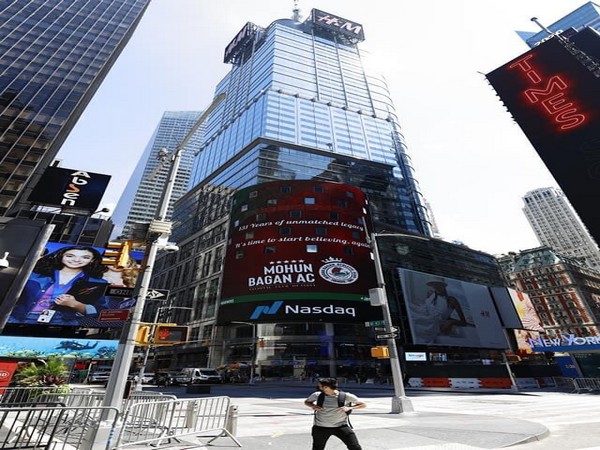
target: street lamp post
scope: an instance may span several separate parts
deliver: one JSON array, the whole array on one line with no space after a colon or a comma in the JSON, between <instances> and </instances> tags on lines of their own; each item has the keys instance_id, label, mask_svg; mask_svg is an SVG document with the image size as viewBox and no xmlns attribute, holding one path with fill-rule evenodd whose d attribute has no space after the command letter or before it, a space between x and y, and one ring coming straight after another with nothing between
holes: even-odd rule
<instances>
[{"instance_id":1,"label":"street lamp post","mask_svg":"<svg viewBox=\"0 0 600 450\"><path fill-rule=\"evenodd\" d=\"M391 336L387 341L391 369L394 388L394 395L392 398L391 413L413 412L414 410L411 400L406 395L399 358L398 351L394 335L394 330L385 285L383 270L377 243L377 238L383 236L393 236L404 237L427 240L427 238L415 235L396 233L387 233L381 234L375 233L367 234L367 237L373 256L376 274L377 284L375 295L380 301L376 303L382 307L385 331Z\"/></svg>"},{"instance_id":2,"label":"street lamp post","mask_svg":"<svg viewBox=\"0 0 600 450\"><path fill-rule=\"evenodd\" d=\"M252 332L251 359L251 363L249 384L254 384L255 372L255 368L257 357L257 347L256 349L257 341L257 324L255 323L239 321L233 321L230 323L247 325L252 326Z\"/></svg>"},{"instance_id":3,"label":"street lamp post","mask_svg":"<svg viewBox=\"0 0 600 450\"><path fill-rule=\"evenodd\" d=\"M225 98L225 94L219 94L202 114L194 124L183 140L170 155L166 150L161 152L163 159L171 162L168 178L155 218L150 224L148 231L158 237L147 245L143 274L136 295L137 300L130 320L124 327L120 340L107 386L103 404L121 410L123 396L136 342L136 336L141 320L156 258L159 249L176 250L176 246L168 242L171 232L172 223L166 220L168 210L178 171L182 153L189 142L204 121Z\"/></svg>"}]
</instances>

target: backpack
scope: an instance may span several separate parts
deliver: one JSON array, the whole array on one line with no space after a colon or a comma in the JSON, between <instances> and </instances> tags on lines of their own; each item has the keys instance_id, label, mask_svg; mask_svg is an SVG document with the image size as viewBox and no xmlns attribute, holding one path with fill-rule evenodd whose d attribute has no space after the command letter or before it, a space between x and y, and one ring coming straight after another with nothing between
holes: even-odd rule
<instances>
[{"instance_id":1,"label":"backpack","mask_svg":"<svg viewBox=\"0 0 600 450\"><path fill-rule=\"evenodd\" d=\"M339 390L338 391L338 407L342 407L345 406L346 396L346 392ZM317 398L316 403L317 406L322 407L324 403L325 397L325 393L321 392ZM349 416L347 418L349 428L353 428L350 422ZM347 412L346 410L346 415L348 416L352 413L352 410L348 410Z\"/></svg>"}]
</instances>

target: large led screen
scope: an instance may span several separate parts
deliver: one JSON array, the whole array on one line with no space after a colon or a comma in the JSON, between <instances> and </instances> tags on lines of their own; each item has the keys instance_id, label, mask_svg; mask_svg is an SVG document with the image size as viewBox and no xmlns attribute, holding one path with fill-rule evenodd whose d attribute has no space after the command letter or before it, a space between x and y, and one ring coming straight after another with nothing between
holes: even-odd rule
<instances>
[{"instance_id":1,"label":"large led screen","mask_svg":"<svg viewBox=\"0 0 600 450\"><path fill-rule=\"evenodd\" d=\"M508 292L511 298L517 312L522 323L522 329L530 331L544 332L544 328L532 302L528 294L514 289L508 288Z\"/></svg>"},{"instance_id":2,"label":"large led screen","mask_svg":"<svg viewBox=\"0 0 600 450\"><path fill-rule=\"evenodd\" d=\"M93 328L120 327L128 314L120 314L124 311L129 311L135 304L135 298L119 298L106 295L107 287L134 287L139 271L139 260L142 256L137 252L131 252L130 267L113 267L101 264L104 248L48 242L44 254L38 260L25 286L8 319L9 324L44 326L71 326Z\"/></svg>"},{"instance_id":3,"label":"large led screen","mask_svg":"<svg viewBox=\"0 0 600 450\"><path fill-rule=\"evenodd\" d=\"M234 195L218 317L218 323L223 324L234 321L279 322L329 322L358 323L382 318L381 309L370 305L367 292L376 285L374 266L366 239L365 226L368 222L366 197L360 189L342 184L310 181L286 181L266 183L240 190Z\"/></svg>"},{"instance_id":4,"label":"large led screen","mask_svg":"<svg viewBox=\"0 0 600 450\"><path fill-rule=\"evenodd\" d=\"M600 241L600 216L597 212L597 206L600 201L600 160L598 156L600 149L600 78L594 75L592 65L574 54L558 38L553 38L486 75L489 81L505 105L534 147L595 239ZM591 30L585 30L585 35L575 35L573 40L586 48L600 48L600 34Z\"/></svg>"},{"instance_id":5,"label":"large led screen","mask_svg":"<svg viewBox=\"0 0 600 450\"><path fill-rule=\"evenodd\" d=\"M400 275L404 297L414 344L504 349L509 347L487 286L462 281L446 277L403 269L398 269Z\"/></svg>"},{"instance_id":6,"label":"large led screen","mask_svg":"<svg viewBox=\"0 0 600 450\"><path fill-rule=\"evenodd\" d=\"M54 356L65 358L92 359L114 359L116 353L118 342L117 340L79 339L69 338L39 338L19 336L0 336L0 357L13 358L42 358Z\"/></svg>"},{"instance_id":7,"label":"large led screen","mask_svg":"<svg viewBox=\"0 0 600 450\"><path fill-rule=\"evenodd\" d=\"M110 180L111 176L84 171L50 166L45 171L28 198L29 202L45 205L51 205L69 209L69 208L96 211Z\"/></svg>"}]
</instances>

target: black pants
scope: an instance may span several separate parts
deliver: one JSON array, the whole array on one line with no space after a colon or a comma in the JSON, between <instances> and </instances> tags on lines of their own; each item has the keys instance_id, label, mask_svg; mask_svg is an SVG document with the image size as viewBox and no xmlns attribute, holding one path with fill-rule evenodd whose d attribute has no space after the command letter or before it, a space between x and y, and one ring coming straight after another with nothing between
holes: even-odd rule
<instances>
[{"instance_id":1,"label":"black pants","mask_svg":"<svg viewBox=\"0 0 600 450\"><path fill-rule=\"evenodd\" d=\"M327 442L330 436L335 436L342 440L349 450L363 450L359 443L356 435L352 429L348 426L344 425L345 426L332 428L326 427L313 426L312 431L313 445L312 450L324 450Z\"/></svg>"}]
</instances>

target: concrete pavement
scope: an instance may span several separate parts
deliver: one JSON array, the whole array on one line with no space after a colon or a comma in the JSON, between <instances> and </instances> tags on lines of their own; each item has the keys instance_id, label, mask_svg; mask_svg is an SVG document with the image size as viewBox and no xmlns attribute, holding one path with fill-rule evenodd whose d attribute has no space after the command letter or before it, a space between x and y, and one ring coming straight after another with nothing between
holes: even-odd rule
<instances>
[{"instance_id":1,"label":"concrete pavement","mask_svg":"<svg viewBox=\"0 0 600 450\"><path fill-rule=\"evenodd\" d=\"M416 412L397 414L390 414L392 388L383 386L351 384L341 388L354 393L367 403L367 408L354 412L351 416L351 421L364 450L433 449L449 449L500 448L543 439L548 433L547 427L531 421L489 415L473 414L458 410L452 413L430 412ZM237 385L214 386L210 395L226 395L232 398L232 404L240 406L235 435L246 450L306 450L311 448L310 429L312 425L312 412L301 403L313 390L313 384L265 383L257 386ZM194 448L199 449L236 448L235 443L231 439L220 437L209 446L204 446L208 439L185 438L182 442L168 444L164 447L181 450ZM183 397L199 396L186 394L184 388L166 388L161 391ZM342 450L346 447L333 436L328 443L327 450ZM423 395L415 390L409 390L409 397ZM478 395L475 391L469 389L469 395ZM145 390L157 389L146 386ZM511 393L503 389L502 394ZM491 390L484 390L487 395Z\"/></svg>"}]
</instances>

